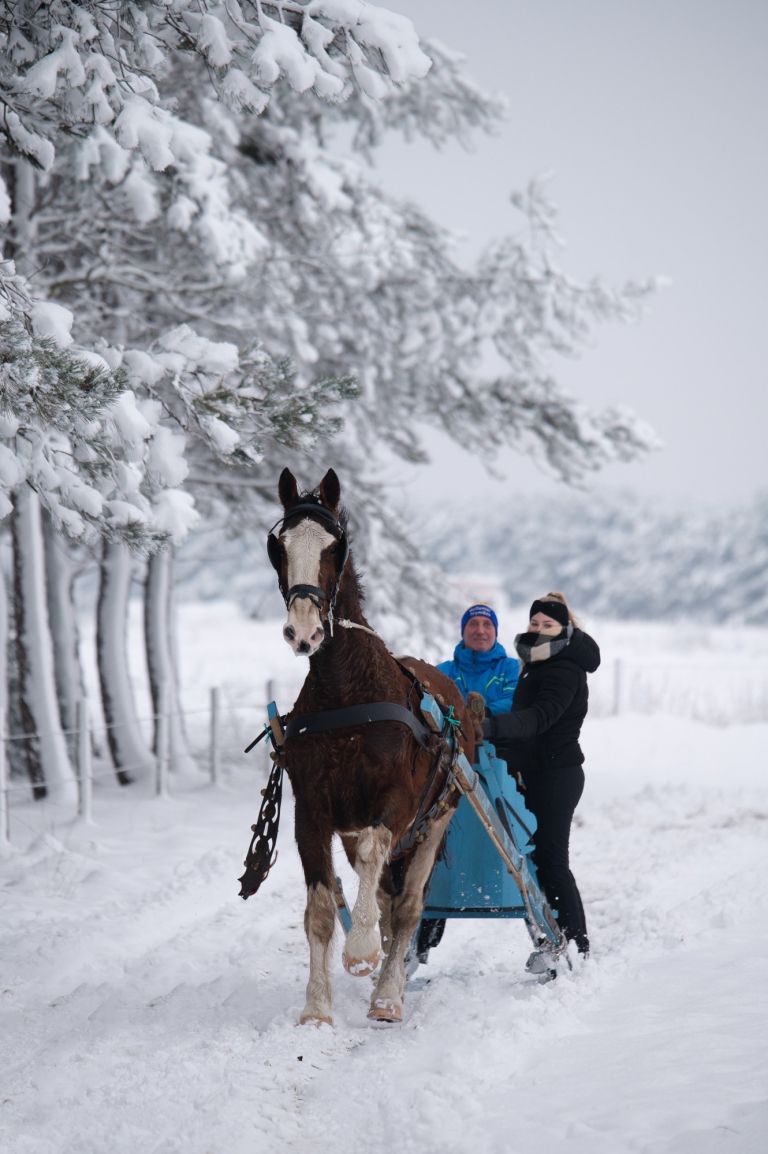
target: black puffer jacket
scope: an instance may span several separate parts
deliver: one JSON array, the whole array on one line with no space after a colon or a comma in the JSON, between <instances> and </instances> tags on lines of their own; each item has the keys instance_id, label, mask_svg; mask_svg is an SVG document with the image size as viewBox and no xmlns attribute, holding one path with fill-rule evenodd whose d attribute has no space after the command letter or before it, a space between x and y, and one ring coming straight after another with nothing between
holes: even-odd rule
<instances>
[{"instance_id":1,"label":"black puffer jacket","mask_svg":"<svg viewBox=\"0 0 768 1154\"><path fill-rule=\"evenodd\" d=\"M523 668L514 694L511 713L501 714L487 720L484 725L484 733L507 761L511 771L527 772L580 765L585 761L579 743L580 730L588 707L587 673L595 672L600 663L600 653L596 642L581 630L575 629L568 645L548 660L526 664Z\"/></svg>"}]
</instances>

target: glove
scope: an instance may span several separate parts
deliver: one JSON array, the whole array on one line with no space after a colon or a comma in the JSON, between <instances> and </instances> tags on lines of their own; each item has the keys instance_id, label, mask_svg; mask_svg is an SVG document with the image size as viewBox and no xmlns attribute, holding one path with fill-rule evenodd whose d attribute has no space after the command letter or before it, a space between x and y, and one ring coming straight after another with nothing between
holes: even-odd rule
<instances>
[{"instance_id":1,"label":"glove","mask_svg":"<svg viewBox=\"0 0 768 1154\"><path fill-rule=\"evenodd\" d=\"M481 693L474 691L470 691L467 696L467 706L474 719L482 723L486 715L485 706L485 700Z\"/></svg>"}]
</instances>

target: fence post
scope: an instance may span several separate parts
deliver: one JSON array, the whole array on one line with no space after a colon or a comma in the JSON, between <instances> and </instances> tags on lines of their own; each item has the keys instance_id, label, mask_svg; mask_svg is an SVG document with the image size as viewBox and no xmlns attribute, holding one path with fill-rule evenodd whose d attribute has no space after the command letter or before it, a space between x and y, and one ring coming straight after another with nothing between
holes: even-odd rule
<instances>
[{"instance_id":1,"label":"fence post","mask_svg":"<svg viewBox=\"0 0 768 1154\"><path fill-rule=\"evenodd\" d=\"M614 661L614 685L613 714L617 716L620 714L622 702L622 690L623 668L621 659L617 658Z\"/></svg>"},{"instance_id":2,"label":"fence post","mask_svg":"<svg viewBox=\"0 0 768 1154\"><path fill-rule=\"evenodd\" d=\"M210 691L210 740L209 755L210 777L212 784L218 785L220 780L219 728L220 716L220 693L218 687L212 687Z\"/></svg>"},{"instance_id":3,"label":"fence post","mask_svg":"<svg viewBox=\"0 0 768 1154\"><path fill-rule=\"evenodd\" d=\"M79 788L78 803L78 813L83 820L88 823L92 823L92 766L91 739L88 716L88 703L86 698L80 698L77 703L77 737L78 783Z\"/></svg>"},{"instance_id":4,"label":"fence post","mask_svg":"<svg viewBox=\"0 0 768 1154\"><path fill-rule=\"evenodd\" d=\"M156 730L156 796L164 798L168 797L169 740L170 736L167 709L167 691L162 687L159 696Z\"/></svg>"},{"instance_id":5,"label":"fence post","mask_svg":"<svg viewBox=\"0 0 768 1154\"><path fill-rule=\"evenodd\" d=\"M8 799L8 779L6 750L7 746L4 734L0 739L0 847L9 844L10 840L9 808Z\"/></svg>"}]
</instances>

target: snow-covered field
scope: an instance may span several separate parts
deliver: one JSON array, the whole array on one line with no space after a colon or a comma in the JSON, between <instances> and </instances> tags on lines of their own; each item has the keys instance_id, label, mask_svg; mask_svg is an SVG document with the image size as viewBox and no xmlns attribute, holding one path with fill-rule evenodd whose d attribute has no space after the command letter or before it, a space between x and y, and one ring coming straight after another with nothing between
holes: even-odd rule
<instances>
[{"instance_id":1,"label":"snow-covered field","mask_svg":"<svg viewBox=\"0 0 768 1154\"><path fill-rule=\"evenodd\" d=\"M201 780L172 782L170 799L154 799L150 782L120 791L108 777L96 781L93 826L82 825L54 804L13 801L11 849L0 859L0 1148L4 1154L367 1154L559 1153L747 1154L768 1149L768 897L763 877L768 866L767 722L713 726L665 712L590 717L585 730L587 785L573 837L573 865L585 899L594 949L589 963L547 986L537 986L522 972L529 940L518 921L451 921L443 942L411 983L402 1027L376 1027L365 1019L371 982L344 974L337 940L335 1027L296 1027L308 962L302 925L304 890L292 838L290 796L285 804L277 864L258 896L243 903L236 884L263 782L263 760L236 752L260 729L267 681L285 707L302 668L281 640L278 624L240 621L226 605L183 608L181 639L187 705L203 711L209 686L220 684L227 711L226 778L218 789ZM680 637L614 626L599 635L608 656L680 655ZM698 632L687 645L689 660L728 693L726 650L713 633L703 646ZM753 635L755 670L765 676L766 638ZM197 730L204 746L204 712Z\"/></svg>"}]
</instances>

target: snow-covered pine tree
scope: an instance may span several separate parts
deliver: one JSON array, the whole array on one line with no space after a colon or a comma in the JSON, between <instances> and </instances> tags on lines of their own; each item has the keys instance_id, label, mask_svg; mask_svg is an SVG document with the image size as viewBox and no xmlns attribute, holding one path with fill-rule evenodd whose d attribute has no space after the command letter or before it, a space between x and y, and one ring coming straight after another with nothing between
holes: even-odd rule
<instances>
[{"instance_id":1,"label":"snow-covered pine tree","mask_svg":"<svg viewBox=\"0 0 768 1154\"><path fill-rule=\"evenodd\" d=\"M359 368L364 403L354 429L323 452L349 464L354 482L367 478L370 504L360 510L362 525L384 516L388 500L374 504L389 463L376 461L382 438L400 455L417 461L423 454L416 425L425 420L462 434L467 413L488 410L488 425L496 435L538 446L563 470L640 450L649 442L645 432L625 417L590 417L557 391L538 359L567 326L551 330L537 346L525 325L515 346L496 341L511 371L492 381L480 371L479 350L500 333L505 277L517 276L532 295L527 316L572 315L571 337L578 338L590 311L624 313L627 300L578 290L540 263L541 247L507 246L479 277L455 266L444 234L422 215L386 200L346 164L327 163L322 150L328 127L345 118L368 148L392 126L437 140L489 121L494 109L461 77L451 56L431 48L432 70L407 21L367 5L317 2L310 6L241 4L233 21L213 4L145 5L121 25L100 5L53 4L51 22L37 22L9 40L21 78L12 93L27 152L53 172L48 126L65 125L83 169L110 172L115 194L125 196L142 228L134 248L148 250L146 227L163 212L165 226L188 235L195 230L212 252L224 243L230 224L241 229L228 257L236 276L198 282L201 323L259 324L259 334L278 333L275 347L296 353L300 388L313 376ZM181 54L204 60L220 96L215 149L200 120L168 105L162 88ZM232 191L233 151L263 167L262 199L272 213L268 237L262 216L246 211L254 169L243 175L238 197ZM125 283L145 297L150 285L139 262L120 266L120 294L105 297L105 311L132 312L122 298ZM394 601L411 591L413 614L422 618L432 582L418 580L422 567L413 565L408 588L396 589ZM248 134L221 110L268 111ZM246 270L255 292L248 298L235 283ZM574 435L580 438L580 455L558 452ZM160 185L173 159L172 188ZM291 204L289 224L274 209ZM87 280L77 268L72 282L79 288ZM250 217L259 221L259 232L245 227ZM231 296L247 309L229 309ZM289 85L274 89L282 74Z\"/></svg>"},{"instance_id":2,"label":"snow-covered pine tree","mask_svg":"<svg viewBox=\"0 0 768 1154\"><path fill-rule=\"evenodd\" d=\"M74 777L64 744L55 736L62 728L57 703L46 596L44 548L41 532L40 503L56 528L80 539L101 533L151 546L159 543L166 534L152 525L120 485L120 467L127 445L114 426L112 414L126 387L123 377L110 371L106 361L71 345L71 314L60 306L28 297L19 275L6 275L0 306L6 308L0 322L3 353L0 368L0 508L3 515L14 509L14 579L18 685L23 702L21 718L25 732L52 735L50 750L33 741L26 747L28 773L42 796L45 778L67 793Z\"/></svg>"},{"instance_id":3,"label":"snow-covered pine tree","mask_svg":"<svg viewBox=\"0 0 768 1154\"><path fill-rule=\"evenodd\" d=\"M533 185L516 203L528 228L523 237L501 241L472 269L462 268L452 256L452 238L415 207L385 197L357 164L334 157L326 142L328 131L359 111L354 101L330 109L281 89L261 118L234 123L219 107L199 97L200 111L232 176L238 204L259 226L268 247L259 257L257 274L230 289L224 285L205 311L209 327L238 342L256 315L266 347L289 349L301 379L351 369L361 384L361 400L348 410L344 430L319 452L338 464L354 492L358 551L380 579L368 583L379 611L396 610L431 633L445 609L441 586L402 528L388 483L395 455L410 461L424 461L423 427L435 425L463 444L468 420L489 453L509 443L537 456L568 481L614 460L628 459L654 445L653 434L629 413L590 413L558 387L552 376L552 354L572 354L600 321L636 319L653 285L632 283L613 291L600 283L576 284L557 268L554 214L540 187ZM431 134L409 103L409 89L385 100L369 143L373 144L383 123ZM297 475L311 477L322 468L322 459L295 462ZM486 368L488 346L494 346L501 371L492 376ZM494 109L483 105L477 119L490 121Z\"/></svg>"}]
</instances>

